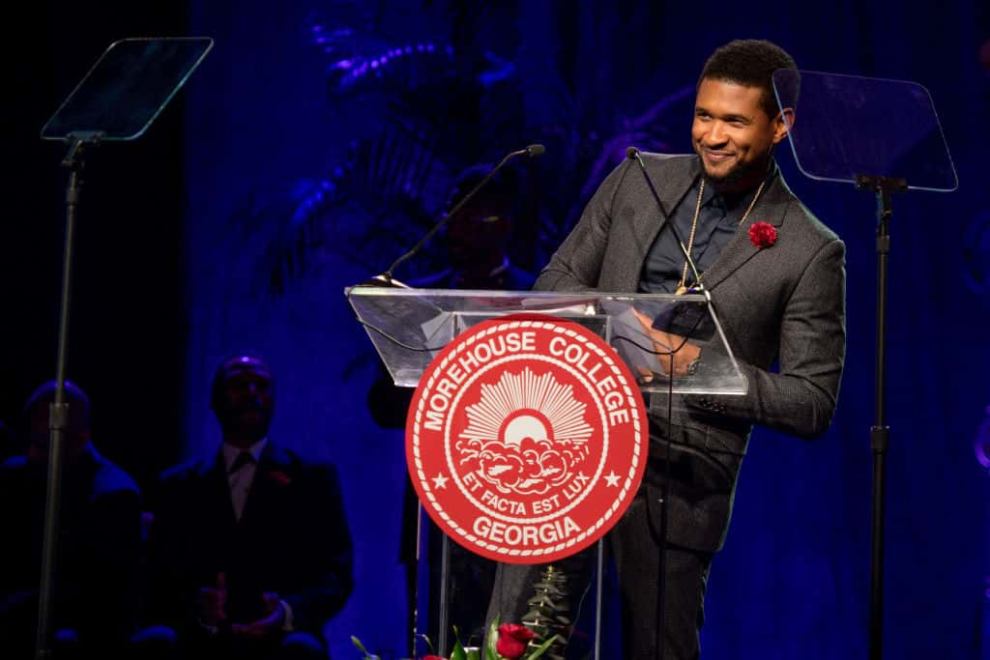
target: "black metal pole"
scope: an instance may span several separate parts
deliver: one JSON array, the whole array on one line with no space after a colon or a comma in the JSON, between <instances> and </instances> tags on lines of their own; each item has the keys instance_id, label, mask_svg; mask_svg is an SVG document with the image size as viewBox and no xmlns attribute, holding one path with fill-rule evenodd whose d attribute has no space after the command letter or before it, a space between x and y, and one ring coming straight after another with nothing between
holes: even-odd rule
<instances>
[{"instance_id":1,"label":"black metal pole","mask_svg":"<svg viewBox=\"0 0 990 660\"><path fill-rule=\"evenodd\" d=\"M883 636L884 534L885 508L885 460L889 442L889 428L886 421L886 384L885 379L886 357L886 320L888 277L888 262L891 245L890 232L890 220L892 216L891 196L893 192L907 190L906 180L886 177L857 176L857 187L870 189L876 193L878 222L876 244L877 260L875 384L875 419L870 431L870 439L873 462L872 501L871 556L869 654L870 660L880 660L883 656L882 648Z\"/></svg>"},{"instance_id":2,"label":"black metal pole","mask_svg":"<svg viewBox=\"0 0 990 660\"><path fill-rule=\"evenodd\" d=\"M72 140L68 154L61 164L71 169L66 195L66 224L63 255L63 272L61 292L55 399L49 410L49 433L48 466L38 611L38 621L35 656L37 660L48 660L51 656L52 624L59 523L63 446L68 417L68 406L65 402L64 386L66 373L68 334L70 311L72 261L76 214L82 183L82 153L84 141Z\"/></svg>"},{"instance_id":3,"label":"black metal pole","mask_svg":"<svg viewBox=\"0 0 990 660\"><path fill-rule=\"evenodd\" d=\"M875 418L870 434L873 463L872 504L870 626L870 659L875 660L882 658L883 626L883 579L885 496L885 461L889 440L889 428L886 424L885 391L886 346L885 342L887 295L887 277L890 246L889 222L891 215L890 190L882 184L877 191L878 211L877 242L876 339L875 383Z\"/></svg>"}]
</instances>

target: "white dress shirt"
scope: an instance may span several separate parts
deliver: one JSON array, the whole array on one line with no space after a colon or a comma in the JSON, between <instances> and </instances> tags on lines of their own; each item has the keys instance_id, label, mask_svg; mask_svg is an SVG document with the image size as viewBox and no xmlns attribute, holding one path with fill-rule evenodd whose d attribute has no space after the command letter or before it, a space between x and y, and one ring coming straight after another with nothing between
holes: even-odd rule
<instances>
[{"instance_id":1,"label":"white dress shirt","mask_svg":"<svg viewBox=\"0 0 990 660\"><path fill-rule=\"evenodd\" d=\"M268 441L267 437L262 439L245 449L240 448L226 443L222 444L222 451L231 497L236 519L240 521L249 491L254 479L261 454ZM243 452L247 452L254 459L240 465L237 470L232 471L236 460Z\"/></svg>"}]
</instances>

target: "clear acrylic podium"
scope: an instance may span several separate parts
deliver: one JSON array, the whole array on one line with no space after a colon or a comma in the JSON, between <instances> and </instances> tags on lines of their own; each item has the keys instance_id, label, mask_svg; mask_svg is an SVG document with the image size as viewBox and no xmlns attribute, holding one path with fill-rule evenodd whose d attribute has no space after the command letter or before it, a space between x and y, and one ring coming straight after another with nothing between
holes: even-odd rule
<instances>
[{"instance_id":1,"label":"clear acrylic podium","mask_svg":"<svg viewBox=\"0 0 990 660\"><path fill-rule=\"evenodd\" d=\"M545 314L579 323L602 337L616 350L639 380L640 390L651 393L741 395L746 393L746 382L704 295L530 292L443 290L366 286L354 286L345 291L350 303L396 385L411 388L416 386L423 371L439 351L458 334L484 320L510 314ZM666 350L654 345L633 310L653 321L652 327L686 339L702 348L700 361L690 374L669 379L663 366Z\"/></svg>"},{"instance_id":2,"label":"clear acrylic podium","mask_svg":"<svg viewBox=\"0 0 990 660\"><path fill-rule=\"evenodd\" d=\"M699 294L626 294L591 291L574 293L420 289L363 285L348 288L345 292L358 320L364 327L396 386L414 389L430 361L456 336L484 320L507 315L549 315L571 323L578 323L605 339L629 366L644 394L744 395L748 386L705 295ZM447 587L452 578L456 583L458 576L448 574L449 540L443 537L441 576L436 651L442 654L450 651ZM685 375L668 376L670 355L682 346L685 340L701 347L700 358ZM603 544L598 541L594 612L594 658L599 658L602 606ZM655 344L647 333L647 325L681 339L667 347ZM413 630L413 646L420 631Z\"/></svg>"}]
</instances>

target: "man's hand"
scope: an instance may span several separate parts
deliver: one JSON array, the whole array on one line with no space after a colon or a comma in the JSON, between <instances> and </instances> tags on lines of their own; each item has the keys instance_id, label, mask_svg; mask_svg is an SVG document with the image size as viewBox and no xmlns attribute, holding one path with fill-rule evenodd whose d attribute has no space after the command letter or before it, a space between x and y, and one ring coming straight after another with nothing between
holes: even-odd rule
<instances>
[{"instance_id":1,"label":"man's hand","mask_svg":"<svg viewBox=\"0 0 990 660\"><path fill-rule=\"evenodd\" d=\"M225 584L225 574L221 571L217 576L216 585L212 587L204 587L199 590L198 603L199 620L201 624L214 628L220 626L227 618L226 612L227 592Z\"/></svg>"},{"instance_id":2,"label":"man's hand","mask_svg":"<svg viewBox=\"0 0 990 660\"><path fill-rule=\"evenodd\" d=\"M255 639L272 639L281 634L285 620L285 612L278 594L272 592L268 592L262 595L265 607L265 616L251 623L245 624L232 624L231 631L232 635Z\"/></svg>"},{"instance_id":3,"label":"man's hand","mask_svg":"<svg viewBox=\"0 0 990 660\"><path fill-rule=\"evenodd\" d=\"M694 344L687 342L685 337L652 328L652 319L633 307L633 312L647 334L653 342L654 350L658 353L656 357L659 364L661 373L667 374L673 361L673 376L686 376L692 372L695 361L700 358L701 348Z\"/></svg>"}]
</instances>

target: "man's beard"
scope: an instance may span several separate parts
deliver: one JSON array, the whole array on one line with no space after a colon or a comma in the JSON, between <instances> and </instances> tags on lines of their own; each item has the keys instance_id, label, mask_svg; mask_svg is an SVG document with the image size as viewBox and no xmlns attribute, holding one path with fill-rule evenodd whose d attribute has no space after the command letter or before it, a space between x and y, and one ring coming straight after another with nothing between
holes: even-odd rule
<instances>
[{"instance_id":1,"label":"man's beard","mask_svg":"<svg viewBox=\"0 0 990 660\"><path fill-rule=\"evenodd\" d=\"M708 171L703 157L698 153L706 178L718 189L742 192L742 188L755 187L765 173L769 171L771 157L768 153L766 158L748 163L736 163L729 171L722 175L714 175Z\"/></svg>"}]
</instances>

